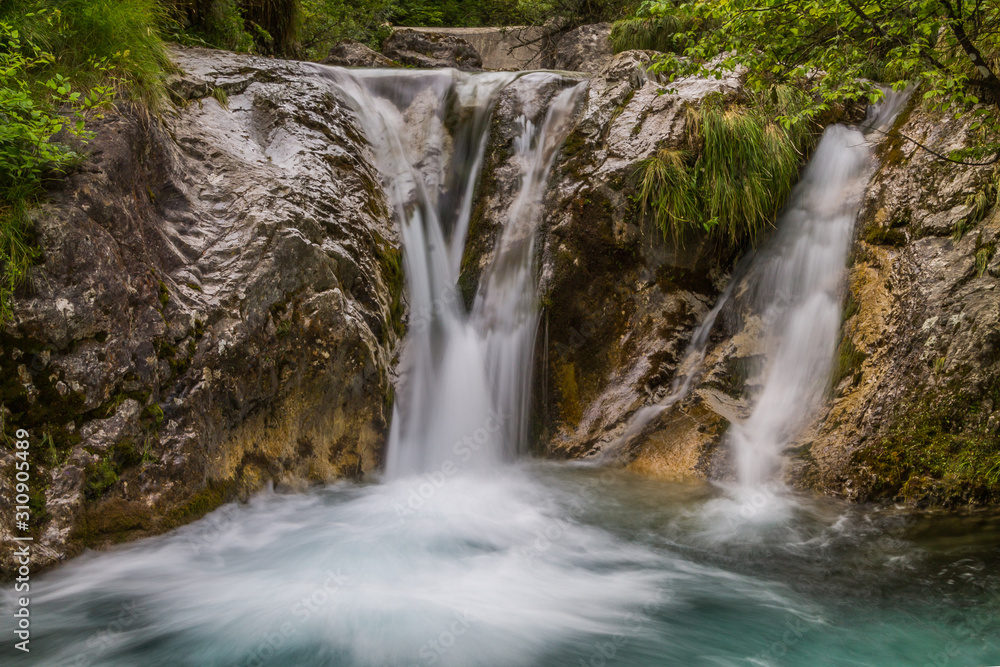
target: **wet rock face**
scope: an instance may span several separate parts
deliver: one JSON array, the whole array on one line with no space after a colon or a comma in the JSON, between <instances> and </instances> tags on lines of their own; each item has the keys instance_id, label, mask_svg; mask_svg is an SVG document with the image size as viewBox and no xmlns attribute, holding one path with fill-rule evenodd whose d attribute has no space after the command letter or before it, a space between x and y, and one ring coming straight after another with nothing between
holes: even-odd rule
<instances>
[{"instance_id":1,"label":"wet rock face","mask_svg":"<svg viewBox=\"0 0 1000 667\"><path fill-rule=\"evenodd\" d=\"M389 58L361 43L354 40L346 40L333 46L327 58L321 60L322 64L345 67L363 67L367 68L394 67L398 65Z\"/></svg>"},{"instance_id":2,"label":"wet rock face","mask_svg":"<svg viewBox=\"0 0 1000 667\"><path fill-rule=\"evenodd\" d=\"M42 564L71 555L85 545L98 545L164 530L196 517L228 499L253 492L269 481L293 487L371 471L378 465L388 419L389 363L399 333L400 249L368 147L346 104L331 92L313 66L181 48L174 55L183 73L171 84L178 106L164 113L162 123L121 113L99 122L86 164L53 194L35 218L43 260L14 302L14 317L0 337L5 430L25 428L31 435L36 540ZM13 471L11 452L3 449L2 471ZM4 497L4 533L13 511Z\"/></svg>"},{"instance_id":3,"label":"wet rock face","mask_svg":"<svg viewBox=\"0 0 1000 667\"><path fill-rule=\"evenodd\" d=\"M711 308L725 280L721 270L727 259L717 258L706 243L691 238L684 248L663 241L660 232L644 221L633 200L638 169L660 147L680 144L685 132L685 107L712 93L735 94L741 86L737 78L714 80L691 79L674 83L675 95L659 95L660 85L645 76L650 54L634 51L616 55L591 82L576 129L567 140L550 184L540 250L540 288L543 307L536 356L536 435L539 447L552 456L620 455L651 473L694 475L700 460L714 447L724 426L722 418L703 406L704 398L694 396L690 403L651 423L641 437L621 439L630 420L642 407L653 404L668 393L693 330ZM657 456L673 456L679 463L669 465L649 457L638 463L635 446L658 439L685 451L672 454L659 448ZM683 445L676 435L678 419L686 431Z\"/></svg>"},{"instance_id":4,"label":"wet rock face","mask_svg":"<svg viewBox=\"0 0 1000 667\"><path fill-rule=\"evenodd\" d=\"M453 68L461 70L481 70L483 65L481 56L468 41L456 35L421 31L406 29L401 29L393 32L383 45L383 54L389 58L402 64L420 68Z\"/></svg>"},{"instance_id":5,"label":"wet rock face","mask_svg":"<svg viewBox=\"0 0 1000 667\"><path fill-rule=\"evenodd\" d=\"M614 54L610 41L611 23L600 23L598 24L584 25L559 35L552 37L548 45L544 66L550 69L598 73L611 61Z\"/></svg>"},{"instance_id":6,"label":"wet rock face","mask_svg":"<svg viewBox=\"0 0 1000 667\"><path fill-rule=\"evenodd\" d=\"M868 190L858 222L848 278L844 325L829 410L801 443L803 454L791 471L796 482L856 499L893 499L932 504L979 504L1000 502L996 489L983 484L983 464L1000 441L1000 299L998 295L1000 218L996 206L996 177L993 166L971 167L945 162L899 137L884 143L878 156L882 164ZM912 108L896 124L901 133L944 154L977 141L967 122L936 117ZM964 458L968 466L954 465Z\"/></svg>"}]
</instances>

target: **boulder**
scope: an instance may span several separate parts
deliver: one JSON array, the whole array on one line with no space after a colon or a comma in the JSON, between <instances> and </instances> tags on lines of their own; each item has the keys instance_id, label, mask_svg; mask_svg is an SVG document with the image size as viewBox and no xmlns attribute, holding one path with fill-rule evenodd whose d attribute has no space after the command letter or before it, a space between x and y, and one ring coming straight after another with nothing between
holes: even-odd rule
<instances>
[{"instance_id":1,"label":"boulder","mask_svg":"<svg viewBox=\"0 0 1000 667\"><path fill-rule=\"evenodd\" d=\"M378 68L395 67L399 65L382 54L355 40L345 40L333 46L327 58L323 59L320 63L328 65L346 67Z\"/></svg>"},{"instance_id":2,"label":"boulder","mask_svg":"<svg viewBox=\"0 0 1000 667\"><path fill-rule=\"evenodd\" d=\"M611 23L601 23L581 26L567 32L555 35L549 40L544 60L544 66L549 69L597 73L615 56L610 41Z\"/></svg>"},{"instance_id":3,"label":"boulder","mask_svg":"<svg viewBox=\"0 0 1000 667\"><path fill-rule=\"evenodd\" d=\"M481 70L483 65L481 56L467 40L456 35L409 29L400 29L393 32L383 45L383 54L389 58L402 64L420 68L453 68L461 70Z\"/></svg>"}]
</instances>

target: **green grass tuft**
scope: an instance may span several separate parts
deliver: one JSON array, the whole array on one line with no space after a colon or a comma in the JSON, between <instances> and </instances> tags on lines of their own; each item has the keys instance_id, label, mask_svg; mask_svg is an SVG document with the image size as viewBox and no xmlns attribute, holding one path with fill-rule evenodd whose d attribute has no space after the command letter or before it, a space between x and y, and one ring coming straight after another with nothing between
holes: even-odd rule
<instances>
[{"instance_id":1,"label":"green grass tuft","mask_svg":"<svg viewBox=\"0 0 1000 667\"><path fill-rule=\"evenodd\" d=\"M615 22L612 27L610 38L613 50L617 53L635 49L677 53L681 53L693 43L702 28L701 21L692 16L679 11L671 14L637 16L628 18Z\"/></svg>"},{"instance_id":2,"label":"green grass tuft","mask_svg":"<svg viewBox=\"0 0 1000 667\"><path fill-rule=\"evenodd\" d=\"M17 24L30 41L52 55L51 71L42 74L63 74L77 89L87 89L112 84L121 98L140 103L145 109L156 110L165 98L164 77L171 65L160 32L168 16L158 0L12 0L2 17ZM56 16L55 22L46 19L50 16Z\"/></svg>"},{"instance_id":3,"label":"green grass tuft","mask_svg":"<svg viewBox=\"0 0 1000 667\"><path fill-rule=\"evenodd\" d=\"M988 243L982 243L981 234L977 241L975 253L975 269L977 277L982 277L985 273L989 262L992 258L995 252L997 245L996 240Z\"/></svg>"},{"instance_id":4,"label":"green grass tuft","mask_svg":"<svg viewBox=\"0 0 1000 667\"><path fill-rule=\"evenodd\" d=\"M689 108L687 114L687 144L684 149L663 149L641 164L638 198L641 206L653 219L665 236L681 243L689 232L701 230L711 233L721 245L736 249L758 242L766 228L771 226L797 180L804 153L814 136L807 120L782 125L778 119L791 117L802 96L796 91L782 88L773 90L765 97L727 106L719 100L706 100L700 109Z\"/></svg>"}]
</instances>

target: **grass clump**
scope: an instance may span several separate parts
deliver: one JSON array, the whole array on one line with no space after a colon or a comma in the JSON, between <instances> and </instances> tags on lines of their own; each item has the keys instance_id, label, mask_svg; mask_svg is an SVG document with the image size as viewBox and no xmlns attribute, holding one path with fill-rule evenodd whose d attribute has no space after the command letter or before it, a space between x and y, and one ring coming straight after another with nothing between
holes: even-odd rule
<instances>
[{"instance_id":1,"label":"grass clump","mask_svg":"<svg viewBox=\"0 0 1000 667\"><path fill-rule=\"evenodd\" d=\"M79 149L93 136L86 126L116 99L133 102L154 112L164 98L164 75L170 64L158 29L166 14L157 0L8 0L0 4L0 323L11 317L13 293L28 280L30 269L40 258L29 213L51 181L67 176L84 158Z\"/></svg>"},{"instance_id":2,"label":"grass clump","mask_svg":"<svg viewBox=\"0 0 1000 667\"><path fill-rule=\"evenodd\" d=\"M164 75L171 65L161 35L161 29L168 15L157 0L9 0L1 18L19 27L26 41L50 55L51 61L42 76L61 75L76 89L83 90L101 86L112 86L118 97L140 103L146 109L157 110L164 97Z\"/></svg>"},{"instance_id":3,"label":"grass clump","mask_svg":"<svg viewBox=\"0 0 1000 667\"><path fill-rule=\"evenodd\" d=\"M995 252L997 244L995 240L986 244L982 240L982 233L977 239L975 254L975 271L977 277L982 277L985 273L989 262L992 258Z\"/></svg>"},{"instance_id":4,"label":"grass clump","mask_svg":"<svg viewBox=\"0 0 1000 667\"><path fill-rule=\"evenodd\" d=\"M686 11L683 5L664 12L666 6L647 3L642 5L635 15L615 22L612 27L610 40L615 53L636 49L675 53L680 53L694 44L698 37L707 27L705 21L692 13Z\"/></svg>"},{"instance_id":5,"label":"grass clump","mask_svg":"<svg viewBox=\"0 0 1000 667\"><path fill-rule=\"evenodd\" d=\"M687 114L687 134L683 148L663 149L640 165L638 196L640 207L649 214L665 236L680 244L690 232L701 230L714 236L719 244L734 250L759 241L764 230L772 224L797 180L805 152L814 137L809 121L789 121L803 96L792 88L774 88L767 95L727 105L720 99L708 99L699 109L689 108Z\"/></svg>"}]
</instances>

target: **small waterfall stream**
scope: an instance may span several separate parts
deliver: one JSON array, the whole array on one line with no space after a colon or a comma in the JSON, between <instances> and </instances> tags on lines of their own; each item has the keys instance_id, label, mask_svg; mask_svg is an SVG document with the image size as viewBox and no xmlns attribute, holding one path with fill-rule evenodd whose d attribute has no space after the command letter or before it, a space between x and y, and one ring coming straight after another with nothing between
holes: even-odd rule
<instances>
[{"instance_id":1,"label":"small waterfall stream","mask_svg":"<svg viewBox=\"0 0 1000 667\"><path fill-rule=\"evenodd\" d=\"M736 296L758 319L766 362L761 371L753 409L748 418L731 426L728 439L734 451L739 484L748 492L769 485L779 484L784 451L821 403L829 384L841 320L845 266L861 199L872 172L872 148L869 137L873 129L886 129L906 101L907 95L889 92L883 102L871 108L864 124L856 129L837 124L826 130L780 218L776 236L755 259L742 283L744 293Z\"/></svg>"},{"instance_id":2,"label":"small waterfall stream","mask_svg":"<svg viewBox=\"0 0 1000 667\"><path fill-rule=\"evenodd\" d=\"M854 230L855 218L872 171L872 141L874 133L887 130L908 99L908 93L886 92L885 100L869 109L867 117L859 129L840 125L828 127L779 219L775 236L735 274L715 306L695 330L669 395L658 404L640 409L615 445L623 444L636 435L658 415L686 397L694 385L705 356L711 332L724 308L732 306L756 318L755 327L766 362L759 372L753 410L745 420L731 424L727 443L733 450L739 487L736 494L743 497L784 488L780 475L784 451L821 402L829 382L840 323L845 264Z\"/></svg>"}]
</instances>

